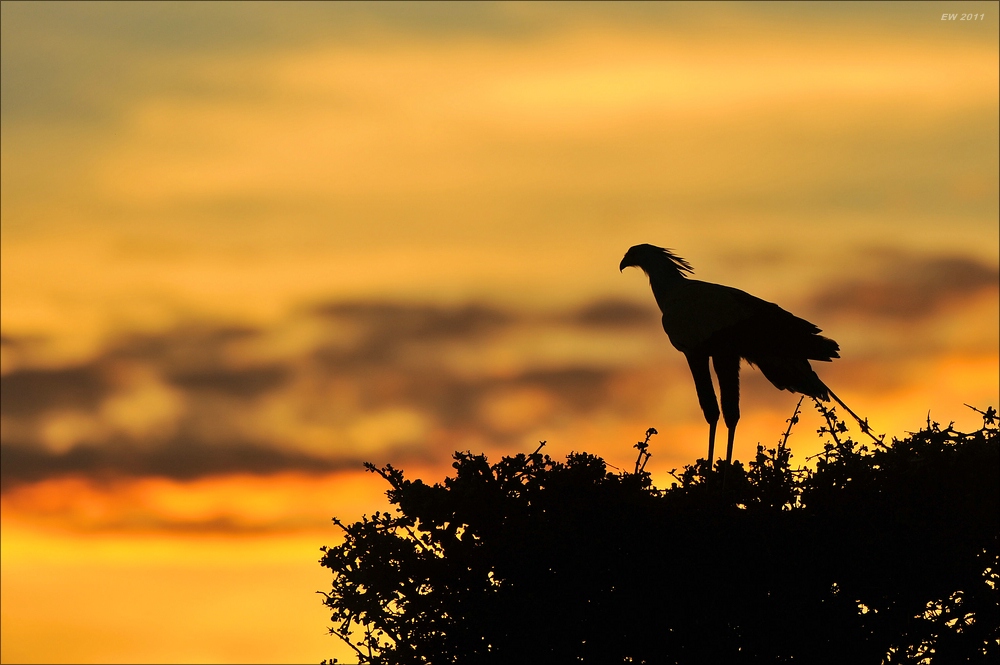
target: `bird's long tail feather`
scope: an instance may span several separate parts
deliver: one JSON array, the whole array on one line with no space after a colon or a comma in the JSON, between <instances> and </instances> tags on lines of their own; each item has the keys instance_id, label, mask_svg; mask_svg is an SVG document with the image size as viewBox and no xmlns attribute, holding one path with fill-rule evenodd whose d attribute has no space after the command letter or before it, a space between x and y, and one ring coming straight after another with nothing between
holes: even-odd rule
<instances>
[{"instance_id":1,"label":"bird's long tail feather","mask_svg":"<svg viewBox=\"0 0 1000 665\"><path fill-rule=\"evenodd\" d=\"M868 422L867 418L862 419L849 407L826 385L826 389L830 397L848 412L858 423L862 431L866 434L876 443L881 446L885 447L883 440L884 437L877 437L872 431L872 429Z\"/></svg>"}]
</instances>

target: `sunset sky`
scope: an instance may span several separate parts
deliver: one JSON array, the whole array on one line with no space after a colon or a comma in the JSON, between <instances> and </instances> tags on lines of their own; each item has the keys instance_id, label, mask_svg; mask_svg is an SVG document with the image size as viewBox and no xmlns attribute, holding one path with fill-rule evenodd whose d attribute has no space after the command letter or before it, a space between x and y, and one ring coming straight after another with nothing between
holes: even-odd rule
<instances>
[{"instance_id":1,"label":"sunset sky","mask_svg":"<svg viewBox=\"0 0 1000 665\"><path fill-rule=\"evenodd\" d=\"M553 458L585 449L624 469L635 461L633 445L650 426L653 482L669 485L669 472L706 454L707 432L684 357L668 344L644 275L617 267L628 246L644 242L670 247L693 264L698 279L736 286L812 320L840 344L842 360L814 364L821 378L880 433L901 437L931 419L974 430L982 419L962 404L1000 406L1000 137L998 3L273 3L40 3L2 2L2 223L0 227L0 331L2 335L2 662L312 662L351 655L333 636L318 592L330 586L318 547L340 542L330 517L350 521L386 507L383 480L363 471L362 462L389 463L429 482L445 478L455 449L499 456L534 450L542 439ZM745 366L736 458L777 442L798 400ZM790 440L796 462L821 449L818 415L809 407ZM949 13L985 15L976 21L942 20Z\"/></svg>"}]
</instances>

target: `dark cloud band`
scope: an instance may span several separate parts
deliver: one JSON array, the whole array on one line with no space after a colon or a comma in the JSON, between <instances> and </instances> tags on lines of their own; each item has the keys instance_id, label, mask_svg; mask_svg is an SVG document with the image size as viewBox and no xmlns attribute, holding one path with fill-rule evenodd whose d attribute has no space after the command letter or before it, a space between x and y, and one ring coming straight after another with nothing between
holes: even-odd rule
<instances>
[{"instance_id":1,"label":"dark cloud band","mask_svg":"<svg viewBox=\"0 0 1000 665\"><path fill-rule=\"evenodd\" d=\"M0 479L4 492L22 483L37 482L51 477L78 476L110 480L125 477L153 476L181 480L190 480L207 476L238 473L265 475L293 471L318 474L349 468L360 469L363 460L356 458L327 459L291 450L281 450L272 446L242 442L214 445L178 440L148 448L139 447L130 442L114 441L78 446L64 452L53 452L34 445L5 444L0 450Z\"/></svg>"},{"instance_id":2,"label":"dark cloud band","mask_svg":"<svg viewBox=\"0 0 1000 665\"><path fill-rule=\"evenodd\" d=\"M849 279L826 288L813 297L812 306L818 311L833 314L908 321L932 316L947 307L983 293L1000 289L1000 269L963 257L903 257L890 255L883 258L873 276L857 279Z\"/></svg>"},{"instance_id":3,"label":"dark cloud band","mask_svg":"<svg viewBox=\"0 0 1000 665\"><path fill-rule=\"evenodd\" d=\"M659 395L680 381L686 387L691 378L662 334L654 311L629 301L604 299L570 311L543 314L513 311L482 303L453 306L374 301L324 303L298 312L267 330L192 322L158 334L135 335L112 342L96 359L76 367L36 369L17 358L35 342L5 335L2 341L16 368L1 378L0 410L4 423L0 444L2 489L49 478L72 475L99 478L155 476L183 480L236 473L267 475L282 472L324 473L357 466L374 455L383 460L444 460L471 437L481 445L520 446L530 433L602 412L612 416L635 412L646 393ZM865 321L922 317L951 302L997 287L997 269L967 259L890 257L876 276L820 291L811 302L826 313L853 314ZM149 436L102 424L117 399L129 397L131 371L169 392L181 405L161 431ZM562 354L559 360L525 360L525 339L560 345L573 339L614 348L647 348L640 360L599 361L601 354ZM329 447L301 447L275 430L255 429L255 414L276 404L293 418L289 426L329 433ZM835 378L878 376L893 357L871 358L858 348L828 372ZM46 426L66 415L98 423L69 445L52 445ZM268 351L279 337L297 326L312 330L313 342L277 361ZM412 425L409 431L358 434L357 429L396 413ZM511 367L455 363L454 354L473 359L498 355L518 359ZM750 403L780 398L778 392L747 390ZM826 327L835 338L851 322ZM904 341L908 361L921 350ZM748 370L744 376L749 389L757 377ZM868 326L866 336L872 339L879 329Z\"/></svg>"}]
</instances>

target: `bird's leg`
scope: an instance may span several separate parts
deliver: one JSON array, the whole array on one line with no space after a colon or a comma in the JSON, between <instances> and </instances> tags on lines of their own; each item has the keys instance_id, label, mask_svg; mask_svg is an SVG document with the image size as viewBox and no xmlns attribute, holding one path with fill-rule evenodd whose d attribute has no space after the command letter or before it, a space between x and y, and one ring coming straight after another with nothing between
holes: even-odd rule
<instances>
[{"instance_id":1,"label":"bird's leg","mask_svg":"<svg viewBox=\"0 0 1000 665\"><path fill-rule=\"evenodd\" d=\"M709 422L709 436L708 453L707 457L709 464L710 471L713 465L714 457L715 439L717 427L717 416L715 420Z\"/></svg>"},{"instance_id":2,"label":"bird's leg","mask_svg":"<svg viewBox=\"0 0 1000 665\"><path fill-rule=\"evenodd\" d=\"M713 359L713 365L719 381L722 414L728 430L727 455L726 460L728 465L732 463L734 443L736 427L740 418L739 399L740 393L739 378L740 358L736 355L715 355Z\"/></svg>"},{"instance_id":3,"label":"bird's leg","mask_svg":"<svg viewBox=\"0 0 1000 665\"><path fill-rule=\"evenodd\" d=\"M685 353L694 380L699 402L705 418L709 425L709 447L708 456L709 470L714 464L714 446L716 429L720 413L709 368L709 355L701 353Z\"/></svg>"}]
</instances>

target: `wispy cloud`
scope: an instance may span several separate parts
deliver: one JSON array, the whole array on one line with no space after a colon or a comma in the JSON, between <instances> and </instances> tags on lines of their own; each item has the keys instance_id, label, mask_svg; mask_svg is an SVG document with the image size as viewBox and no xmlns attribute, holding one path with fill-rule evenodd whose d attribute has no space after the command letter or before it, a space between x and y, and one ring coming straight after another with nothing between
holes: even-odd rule
<instances>
[{"instance_id":1,"label":"wispy cloud","mask_svg":"<svg viewBox=\"0 0 1000 665\"><path fill-rule=\"evenodd\" d=\"M835 315L907 321L932 318L948 307L957 307L971 299L1000 290L1000 268L968 257L956 256L916 256L882 251L873 256L876 263L871 275L854 278L848 277L823 289L812 298L811 305L815 310Z\"/></svg>"},{"instance_id":2,"label":"wispy cloud","mask_svg":"<svg viewBox=\"0 0 1000 665\"><path fill-rule=\"evenodd\" d=\"M49 411L61 409L76 409L89 410L98 406L104 397L110 394L111 388L96 365L54 369L25 369L0 377L0 390L3 396L0 402L0 414L22 417L36 417Z\"/></svg>"},{"instance_id":3,"label":"wispy cloud","mask_svg":"<svg viewBox=\"0 0 1000 665\"><path fill-rule=\"evenodd\" d=\"M659 316L651 306L643 306L633 302L619 299L603 299L587 305L572 315L569 320L581 326L589 326L615 328L646 327L656 323Z\"/></svg>"},{"instance_id":4,"label":"wispy cloud","mask_svg":"<svg viewBox=\"0 0 1000 665\"><path fill-rule=\"evenodd\" d=\"M3 376L3 488L60 476L103 478L152 476L184 480L237 473L265 475L291 471L318 474L356 467L364 460L447 460L453 450L473 445L503 450L521 446L534 434L544 438L580 420L620 421L645 414L677 423L701 423L683 358L668 344L651 303L601 298L570 310L546 311L507 308L483 302L450 305L378 300L331 301L302 308L269 327L190 323L159 333L135 334L114 340L89 363L62 368L38 368L17 361L31 346L8 336L4 343L16 369ZM844 360L816 368L842 388L857 382L887 390L902 389L912 378L909 368L933 354L962 349L983 353L976 339L951 338L950 348L936 341L931 313L950 303L960 314L970 295L996 289L997 271L968 258L894 256L877 261L883 271L867 280L825 287L808 300L846 350ZM744 374L744 410L781 408L787 399L747 367ZM881 334L880 320L909 321L925 321L905 343L896 340L891 325ZM290 340L299 340L288 350L275 352Z\"/></svg>"},{"instance_id":5,"label":"wispy cloud","mask_svg":"<svg viewBox=\"0 0 1000 665\"><path fill-rule=\"evenodd\" d=\"M2 449L3 464L0 473L4 492L22 484L63 476L81 476L100 481L141 477L159 477L177 480L190 480L207 476L237 474L272 475L292 471L317 474L346 469L358 469L364 460L357 458L330 459L267 445L246 442L204 443L190 436L151 446L136 445L134 441L109 440L75 446L68 451L57 452L31 445L4 445Z\"/></svg>"},{"instance_id":6,"label":"wispy cloud","mask_svg":"<svg viewBox=\"0 0 1000 665\"><path fill-rule=\"evenodd\" d=\"M288 379L289 373L286 367L273 366L235 369L197 369L173 373L169 378L170 383L184 390L194 394L202 392L215 393L236 397L250 399L278 388Z\"/></svg>"},{"instance_id":7,"label":"wispy cloud","mask_svg":"<svg viewBox=\"0 0 1000 665\"><path fill-rule=\"evenodd\" d=\"M631 370L614 354L552 357L543 350L559 341L609 347L630 341L640 344L656 328L638 329L637 324L655 322L648 309L623 301L606 300L543 316L484 304L438 305L375 301L332 302L313 306L270 329L189 323L159 334L132 335L117 339L86 364L57 369L29 367L18 356L24 346L9 335L5 342L15 369L3 376L3 487L64 475L96 477L153 476L182 479L233 473L270 474L288 471L320 473L356 466L373 454L400 459L445 458L471 434L502 445L557 419L615 408L611 385ZM313 341L278 359L268 356L277 338L309 334ZM128 421L130 404L153 411L157 401L167 401L158 420L137 424Z\"/></svg>"}]
</instances>

